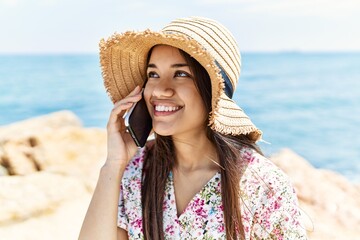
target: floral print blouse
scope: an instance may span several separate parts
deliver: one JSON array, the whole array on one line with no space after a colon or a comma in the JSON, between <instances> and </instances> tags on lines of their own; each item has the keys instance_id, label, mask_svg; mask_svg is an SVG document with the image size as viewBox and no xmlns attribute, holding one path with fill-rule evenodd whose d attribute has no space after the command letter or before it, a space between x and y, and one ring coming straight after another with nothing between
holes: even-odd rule
<instances>
[{"instance_id":1,"label":"floral print blouse","mask_svg":"<svg viewBox=\"0 0 360 240\"><path fill-rule=\"evenodd\" d=\"M241 196L241 214L246 240L253 239L306 239L306 231L300 223L300 213L295 192L287 176L269 160L251 149L245 148L240 151L243 158L248 163L240 182ZM192 199L182 214L178 218L177 214L172 173L168 177L165 193L163 218L165 239L226 239L223 209L221 197L221 175L218 171ZM143 239L142 222L141 189L142 169L145 149L141 149L128 165L123 176L119 200L117 225L127 231L129 239Z\"/></svg>"}]
</instances>

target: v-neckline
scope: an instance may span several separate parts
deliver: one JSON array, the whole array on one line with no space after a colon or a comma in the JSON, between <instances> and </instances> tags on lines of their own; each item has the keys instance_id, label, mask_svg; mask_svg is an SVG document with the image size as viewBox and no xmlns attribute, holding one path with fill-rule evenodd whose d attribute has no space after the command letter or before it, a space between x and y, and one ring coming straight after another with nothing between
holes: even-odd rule
<instances>
[{"instance_id":1,"label":"v-neckline","mask_svg":"<svg viewBox=\"0 0 360 240\"><path fill-rule=\"evenodd\" d=\"M176 200L175 190L174 183L174 176L172 170L169 175L171 196L174 200L172 204L174 209L176 219L181 220L187 211L188 209L193 203L196 199L198 199L205 189L214 181L215 181L216 177L220 177L220 173L218 170L204 185L193 197L188 203L179 216L178 214Z\"/></svg>"}]
</instances>

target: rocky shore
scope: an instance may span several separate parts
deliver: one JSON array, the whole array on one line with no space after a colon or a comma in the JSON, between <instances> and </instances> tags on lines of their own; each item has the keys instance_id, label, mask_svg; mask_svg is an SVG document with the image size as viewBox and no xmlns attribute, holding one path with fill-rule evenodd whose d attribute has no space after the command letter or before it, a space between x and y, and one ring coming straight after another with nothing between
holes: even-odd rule
<instances>
[{"instance_id":1,"label":"rocky shore","mask_svg":"<svg viewBox=\"0 0 360 240\"><path fill-rule=\"evenodd\" d=\"M104 129L83 128L79 119L72 112L62 111L16 123L6 126L0 127L0 238L6 240L24 239L31 240L54 239L52 240L77 239L78 233L96 183L99 170L106 156L106 134ZM270 158L290 176L298 195L309 239L359 239L360 219L360 186L350 183L347 179L336 173L312 167L305 159L288 149L284 149Z\"/></svg>"}]
</instances>

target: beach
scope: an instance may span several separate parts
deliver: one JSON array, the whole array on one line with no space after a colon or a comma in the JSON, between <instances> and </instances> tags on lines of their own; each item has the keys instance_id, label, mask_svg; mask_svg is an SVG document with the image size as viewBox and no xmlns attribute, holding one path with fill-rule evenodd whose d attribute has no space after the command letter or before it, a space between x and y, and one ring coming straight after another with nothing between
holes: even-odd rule
<instances>
[{"instance_id":1,"label":"beach","mask_svg":"<svg viewBox=\"0 0 360 240\"><path fill-rule=\"evenodd\" d=\"M0 127L0 233L1 239L8 240L26 239L30 240L55 239L77 239L89 202L97 180L98 174L106 156L106 129L83 127L80 118L70 111L60 111ZM329 170L315 168L306 160L297 153L289 149L283 149L269 156L271 160L289 176L298 195L304 226L307 230L309 239L342 239L347 240L358 239L358 230L360 226L360 185L351 182L343 176Z\"/></svg>"}]
</instances>

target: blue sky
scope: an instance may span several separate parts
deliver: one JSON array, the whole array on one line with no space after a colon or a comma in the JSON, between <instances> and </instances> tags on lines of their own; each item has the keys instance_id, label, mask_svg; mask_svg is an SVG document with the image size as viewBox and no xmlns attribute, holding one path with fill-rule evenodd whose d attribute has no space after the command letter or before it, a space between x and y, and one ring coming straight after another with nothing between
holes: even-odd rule
<instances>
[{"instance_id":1,"label":"blue sky","mask_svg":"<svg viewBox=\"0 0 360 240\"><path fill-rule=\"evenodd\" d=\"M203 16L216 19L228 27L237 39L241 51L360 51L360 0L354 0L189 0L166 1L152 0L50 0L0 0L0 53L55 53L88 52L97 53L99 39L108 37L115 32L122 32L128 30L143 30L147 28L158 30L164 25L176 17L195 16Z\"/></svg>"}]
</instances>

